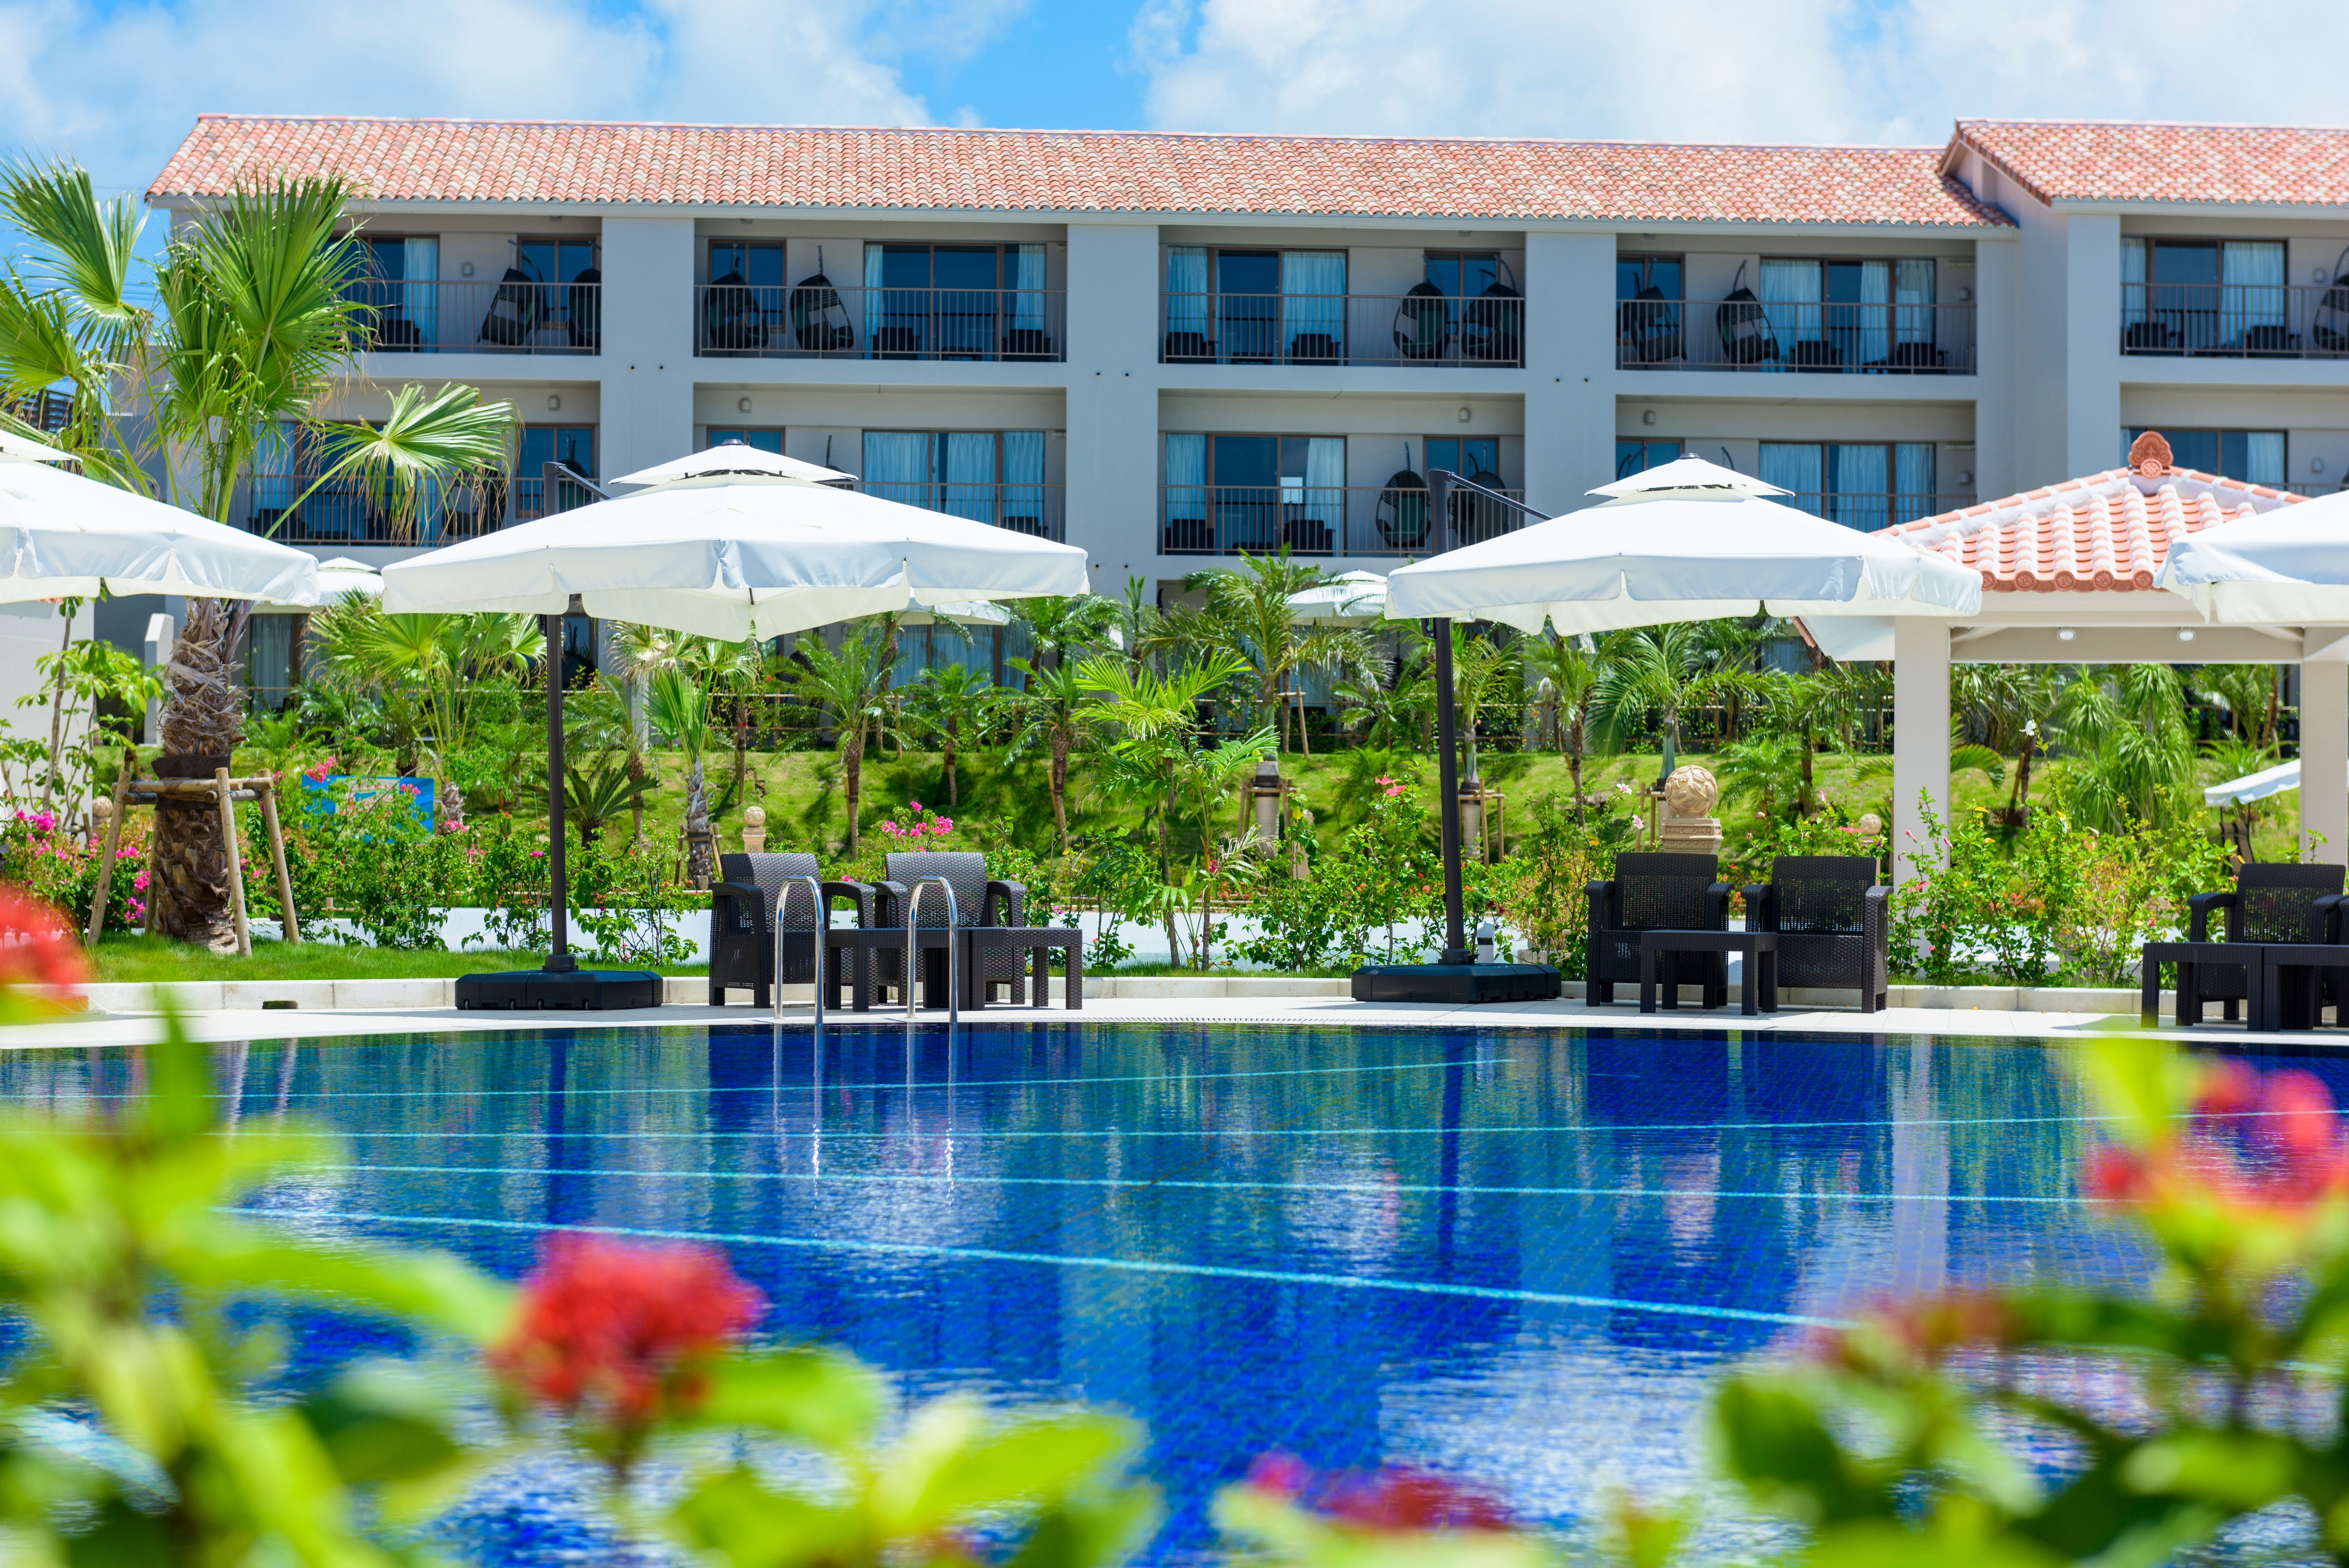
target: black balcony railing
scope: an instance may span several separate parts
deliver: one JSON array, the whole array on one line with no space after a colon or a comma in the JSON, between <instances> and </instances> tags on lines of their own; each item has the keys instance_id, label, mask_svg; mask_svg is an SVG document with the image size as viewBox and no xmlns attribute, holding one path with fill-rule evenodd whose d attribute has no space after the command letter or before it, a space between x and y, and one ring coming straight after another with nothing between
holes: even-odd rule
<instances>
[{"instance_id":1,"label":"black balcony railing","mask_svg":"<svg viewBox=\"0 0 2349 1568\"><path fill-rule=\"evenodd\" d=\"M1265 554L1287 549L1297 556L1402 556L1426 555L1438 546L1424 487L1214 486L1163 485L1160 552L1168 555ZM1449 504L1452 543L1467 545L1516 530L1523 514L1479 495L1455 492ZM1511 489L1501 493L1516 499L1523 493Z\"/></svg>"},{"instance_id":2,"label":"black balcony railing","mask_svg":"<svg viewBox=\"0 0 2349 1568\"><path fill-rule=\"evenodd\" d=\"M248 531L293 545L437 545L454 543L496 530L506 523L510 497L523 486L502 476L427 485L414 504L399 508L363 481L344 479L319 483L315 475L261 473L248 476L242 486L242 514Z\"/></svg>"},{"instance_id":3,"label":"black balcony railing","mask_svg":"<svg viewBox=\"0 0 2349 1568\"><path fill-rule=\"evenodd\" d=\"M1976 497L1971 493L1912 493L1868 492L1801 493L1770 499L1865 533L1912 522L1975 504Z\"/></svg>"},{"instance_id":4,"label":"black balcony railing","mask_svg":"<svg viewBox=\"0 0 2349 1568\"><path fill-rule=\"evenodd\" d=\"M2123 283L2121 350L2129 355L2274 358L2349 358L2349 280L2323 286Z\"/></svg>"},{"instance_id":5,"label":"black balcony railing","mask_svg":"<svg viewBox=\"0 0 2349 1568\"><path fill-rule=\"evenodd\" d=\"M1065 356L1065 293L1052 290L862 287L715 284L695 288L696 353L702 356L926 360L1061 361Z\"/></svg>"},{"instance_id":6,"label":"black balcony railing","mask_svg":"<svg viewBox=\"0 0 2349 1568\"><path fill-rule=\"evenodd\" d=\"M1619 367L1640 369L1887 375L1971 374L1974 370L1974 306L1896 303L1857 304L1763 301L1742 290L1742 296L1712 302L1648 299L1623 300L1617 304Z\"/></svg>"},{"instance_id":7,"label":"black balcony railing","mask_svg":"<svg viewBox=\"0 0 2349 1568\"><path fill-rule=\"evenodd\" d=\"M361 346L375 353L595 354L599 353L603 301L601 281L585 279L567 284L546 284L513 278L502 282L406 282L367 278L352 285L347 294L367 309L360 324Z\"/></svg>"},{"instance_id":8,"label":"black balcony railing","mask_svg":"<svg viewBox=\"0 0 2349 1568\"><path fill-rule=\"evenodd\" d=\"M1065 542L1064 485L1060 483L944 482L858 482L857 489L866 493L1057 542Z\"/></svg>"},{"instance_id":9,"label":"black balcony railing","mask_svg":"<svg viewBox=\"0 0 2349 1568\"><path fill-rule=\"evenodd\" d=\"M1278 364L1310 366L1454 364L1501 368L1523 365L1526 300L1512 289L1462 298L1423 288L1402 296L1309 295L1162 294L1162 363Z\"/></svg>"}]
</instances>

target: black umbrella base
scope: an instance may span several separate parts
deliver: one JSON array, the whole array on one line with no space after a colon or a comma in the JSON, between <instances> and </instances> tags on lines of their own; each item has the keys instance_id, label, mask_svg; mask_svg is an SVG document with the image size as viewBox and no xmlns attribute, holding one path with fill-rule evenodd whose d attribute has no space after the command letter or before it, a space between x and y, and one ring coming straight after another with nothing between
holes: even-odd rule
<instances>
[{"instance_id":1,"label":"black umbrella base","mask_svg":"<svg viewBox=\"0 0 2349 1568\"><path fill-rule=\"evenodd\" d=\"M460 1010L548 1010L609 1011L653 1008L662 1004L662 976L646 971L619 971L523 970L462 976L455 982L456 1007Z\"/></svg>"},{"instance_id":2,"label":"black umbrella base","mask_svg":"<svg viewBox=\"0 0 2349 1568\"><path fill-rule=\"evenodd\" d=\"M1352 1000L1364 1002L1413 1002L1468 1005L1495 1002L1556 1000L1562 994L1560 971L1543 964L1368 964L1355 971L1351 978Z\"/></svg>"}]
</instances>

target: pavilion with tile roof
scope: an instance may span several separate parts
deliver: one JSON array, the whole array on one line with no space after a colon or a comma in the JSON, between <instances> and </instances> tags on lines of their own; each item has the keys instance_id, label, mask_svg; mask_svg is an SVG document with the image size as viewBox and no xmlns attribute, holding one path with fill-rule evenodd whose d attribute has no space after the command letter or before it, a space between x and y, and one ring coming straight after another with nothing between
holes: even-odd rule
<instances>
[{"instance_id":1,"label":"pavilion with tile roof","mask_svg":"<svg viewBox=\"0 0 2349 1568\"><path fill-rule=\"evenodd\" d=\"M1895 845L1923 839L1919 791L1941 803L1949 799L1950 667L1953 663L2270 663L2300 665L2303 774L2342 780L2341 789L2302 794L2302 825L2336 847L2349 843L2349 626L2250 626L2209 624L2188 599L2156 585L2172 543L2195 533L2302 503L2301 496L2172 465L2170 446L2158 432L2147 431L2131 446L2129 465L1909 523L1887 531L1915 546L1980 571L1984 593L1978 614L1957 624L1920 618L1809 618L1803 628L1822 651L1837 659L1892 659L1895 666Z\"/></svg>"}]
</instances>

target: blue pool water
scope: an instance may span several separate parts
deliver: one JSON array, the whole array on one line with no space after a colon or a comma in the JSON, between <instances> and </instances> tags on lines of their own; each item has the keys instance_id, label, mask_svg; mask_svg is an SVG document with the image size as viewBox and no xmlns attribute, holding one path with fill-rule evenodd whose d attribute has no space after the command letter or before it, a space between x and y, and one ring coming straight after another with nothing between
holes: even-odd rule
<instances>
[{"instance_id":1,"label":"blue pool water","mask_svg":"<svg viewBox=\"0 0 2349 1568\"><path fill-rule=\"evenodd\" d=\"M1086 1399L1143 1419L1170 1512L1154 1555L1183 1557L1212 1544L1205 1501L1261 1450L1283 1448L1327 1468L1408 1461L1484 1481L1531 1518L1572 1524L1617 1484L1677 1493L1702 1477L1699 1417L1709 1376L1890 1292L2038 1274L2134 1282L2147 1266L2137 1245L2079 1202L2074 1171L2095 1131L2059 1044L1835 1038L1645 1036L1628 1031L1369 1031L1054 1024L924 1034L909 1059L894 1032L834 1033L818 1062L803 1026L526 1033L222 1048L222 1087L241 1121L292 1114L339 1131L348 1164L264 1192L254 1202L305 1233L447 1247L508 1278L525 1272L544 1231L576 1226L717 1242L772 1303L765 1334L841 1344L898 1376L910 1396L967 1388L1008 1400ZM576 1560L561 1499L519 1482L469 1503L466 1550L501 1564ZM0 1087L17 1102L60 1104L128 1085L120 1058L66 1053L0 1060ZM381 1344L378 1329L305 1314L297 1362L311 1370Z\"/></svg>"}]
</instances>

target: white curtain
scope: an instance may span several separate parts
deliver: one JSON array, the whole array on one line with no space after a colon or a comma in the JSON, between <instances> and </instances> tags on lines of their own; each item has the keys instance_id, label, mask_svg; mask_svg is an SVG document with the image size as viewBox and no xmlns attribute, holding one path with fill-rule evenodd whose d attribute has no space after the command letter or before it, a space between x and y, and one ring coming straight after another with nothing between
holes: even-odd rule
<instances>
[{"instance_id":1,"label":"white curtain","mask_svg":"<svg viewBox=\"0 0 2349 1568\"><path fill-rule=\"evenodd\" d=\"M2228 242L2221 246L2221 344L2282 349L2280 332L2262 335L2270 340L2244 343L2246 330L2258 327L2282 328L2286 322L2285 246L2280 242Z\"/></svg>"},{"instance_id":2,"label":"white curtain","mask_svg":"<svg viewBox=\"0 0 2349 1568\"><path fill-rule=\"evenodd\" d=\"M1045 325L1046 253L1043 244L1020 244L1009 249L1010 286L1015 292L1011 313L1011 325L1015 329L1041 330Z\"/></svg>"},{"instance_id":3,"label":"white curtain","mask_svg":"<svg viewBox=\"0 0 2349 1568\"><path fill-rule=\"evenodd\" d=\"M2280 486L2286 483L2285 465L2285 434L2281 431L2250 431L2245 433L2246 452L2244 472L2240 477L2251 483Z\"/></svg>"},{"instance_id":4,"label":"white curtain","mask_svg":"<svg viewBox=\"0 0 2349 1568\"><path fill-rule=\"evenodd\" d=\"M1779 348L1779 358L1772 369L1785 369L1793 358L1789 346L1798 341L1817 341L1821 336L1820 304L1823 282L1822 264L1816 260L1764 258L1760 263L1757 296L1763 306L1765 321Z\"/></svg>"},{"instance_id":5,"label":"white curtain","mask_svg":"<svg viewBox=\"0 0 2349 1568\"><path fill-rule=\"evenodd\" d=\"M1763 482L1794 493L1789 496L1770 498L1781 504L1817 514L1821 512L1820 495L1824 489L1822 447L1814 443L1764 443L1760 446L1759 476Z\"/></svg>"},{"instance_id":6,"label":"white curtain","mask_svg":"<svg viewBox=\"0 0 2349 1568\"><path fill-rule=\"evenodd\" d=\"M1047 531L1044 483L1046 438L1043 431L1008 431L1002 433L1002 503L999 523L1042 533Z\"/></svg>"},{"instance_id":7,"label":"white curtain","mask_svg":"<svg viewBox=\"0 0 2349 1568\"><path fill-rule=\"evenodd\" d=\"M1167 433L1164 437L1164 483L1166 486L1166 517L1169 522L1178 519L1204 519L1208 514L1206 493L1206 436L1203 433Z\"/></svg>"},{"instance_id":8,"label":"white curtain","mask_svg":"<svg viewBox=\"0 0 2349 1568\"><path fill-rule=\"evenodd\" d=\"M863 438L863 487L870 493L914 505L927 505L932 438L926 432L866 431Z\"/></svg>"},{"instance_id":9,"label":"white curtain","mask_svg":"<svg viewBox=\"0 0 2349 1568\"><path fill-rule=\"evenodd\" d=\"M1867 365L1886 361L1889 356L1889 307L1892 293L1892 263L1880 259L1861 263L1861 306L1853 342L1844 346L1846 365Z\"/></svg>"},{"instance_id":10,"label":"white curtain","mask_svg":"<svg viewBox=\"0 0 2349 1568\"><path fill-rule=\"evenodd\" d=\"M948 432L940 438L945 493L941 509L952 515L991 524L995 519L998 436L993 432Z\"/></svg>"},{"instance_id":11,"label":"white curtain","mask_svg":"<svg viewBox=\"0 0 2349 1568\"><path fill-rule=\"evenodd\" d=\"M1863 532L1874 532L1888 524L1888 448L1879 444L1836 444L1829 450L1828 504L1825 516Z\"/></svg>"},{"instance_id":12,"label":"white curtain","mask_svg":"<svg viewBox=\"0 0 2349 1568\"><path fill-rule=\"evenodd\" d=\"M1930 258L1903 258L1894 264L1895 342L1930 345L1936 338L1934 305L1937 299L1936 262Z\"/></svg>"},{"instance_id":13,"label":"white curtain","mask_svg":"<svg viewBox=\"0 0 2349 1568\"><path fill-rule=\"evenodd\" d=\"M1933 514L1939 509L1937 501L1936 449L1930 442L1902 442L1894 446L1894 482L1893 523L1901 524Z\"/></svg>"},{"instance_id":14,"label":"white curtain","mask_svg":"<svg viewBox=\"0 0 2349 1568\"><path fill-rule=\"evenodd\" d=\"M1166 254L1166 329L1169 333L1192 332L1206 337L1209 324L1208 254L1205 246L1170 246Z\"/></svg>"},{"instance_id":15,"label":"white curtain","mask_svg":"<svg viewBox=\"0 0 2349 1568\"><path fill-rule=\"evenodd\" d=\"M402 307L407 319L415 325L420 343L429 347L438 343L438 239L411 237L402 240Z\"/></svg>"},{"instance_id":16,"label":"white curtain","mask_svg":"<svg viewBox=\"0 0 2349 1568\"><path fill-rule=\"evenodd\" d=\"M887 297L882 289L885 275L884 244L876 242L867 242L864 246L864 285L861 310L869 346L871 334L884 324L887 311Z\"/></svg>"},{"instance_id":17,"label":"white curtain","mask_svg":"<svg viewBox=\"0 0 2349 1568\"><path fill-rule=\"evenodd\" d=\"M1299 354L1298 338L1304 335L1327 335L1331 345L1308 344L1304 357L1317 358L1330 352L1342 357L1344 350L1347 254L1343 252L1284 251L1279 261L1283 298L1283 340L1288 355Z\"/></svg>"},{"instance_id":18,"label":"white curtain","mask_svg":"<svg viewBox=\"0 0 2349 1568\"><path fill-rule=\"evenodd\" d=\"M1306 518L1332 531L1333 539L1343 517L1346 442L1343 437L1314 437L1308 443L1303 504Z\"/></svg>"}]
</instances>

